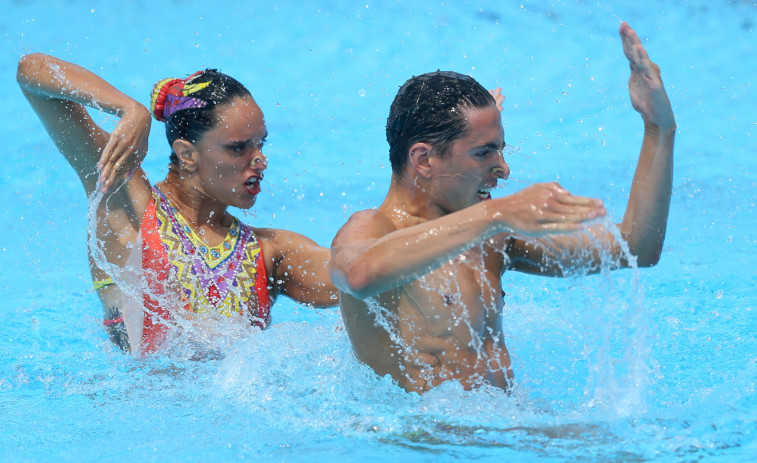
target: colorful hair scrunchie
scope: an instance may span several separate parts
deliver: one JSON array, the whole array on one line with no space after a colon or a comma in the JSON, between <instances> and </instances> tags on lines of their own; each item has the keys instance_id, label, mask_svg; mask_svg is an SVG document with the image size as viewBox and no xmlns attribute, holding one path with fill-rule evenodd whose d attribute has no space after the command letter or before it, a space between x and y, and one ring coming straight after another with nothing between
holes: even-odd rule
<instances>
[{"instance_id":1,"label":"colorful hair scrunchie","mask_svg":"<svg viewBox=\"0 0 757 463\"><path fill-rule=\"evenodd\" d=\"M198 71L185 79L169 78L158 81L154 86L151 93L151 108L153 116L159 121L164 121L177 111L190 108L200 108L208 105L208 101L190 95L210 85L210 81L197 84L188 84L195 77L200 75L205 71Z\"/></svg>"}]
</instances>

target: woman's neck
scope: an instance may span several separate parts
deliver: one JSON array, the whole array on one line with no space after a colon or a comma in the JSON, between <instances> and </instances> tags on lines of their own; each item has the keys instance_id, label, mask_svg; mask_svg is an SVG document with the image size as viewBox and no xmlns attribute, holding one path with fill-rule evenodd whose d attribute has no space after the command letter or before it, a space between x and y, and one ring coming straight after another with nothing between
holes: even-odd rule
<instances>
[{"instance_id":1,"label":"woman's neck","mask_svg":"<svg viewBox=\"0 0 757 463\"><path fill-rule=\"evenodd\" d=\"M227 205L205 195L199 189L183 179L175 169L170 169L165 179L157 185L172 205L177 209L192 228L228 229L231 224L232 218L227 212Z\"/></svg>"}]
</instances>

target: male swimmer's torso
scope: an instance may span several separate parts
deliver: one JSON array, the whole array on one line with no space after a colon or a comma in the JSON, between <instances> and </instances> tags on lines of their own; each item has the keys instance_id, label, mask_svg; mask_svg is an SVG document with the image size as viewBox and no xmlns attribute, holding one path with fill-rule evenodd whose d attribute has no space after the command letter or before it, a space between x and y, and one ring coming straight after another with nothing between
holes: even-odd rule
<instances>
[{"instance_id":1,"label":"male swimmer's torso","mask_svg":"<svg viewBox=\"0 0 757 463\"><path fill-rule=\"evenodd\" d=\"M465 389L487 384L506 389L512 375L509 356L504 342L500 320L503 304L500 278L504 270L505 235L498 235L417 279L364 301L342 293L342 314L357 357L381 375L389 374L407 391L424 392L447 380L459 380ZM367 213L382 215L398 228L407 227L401 221L381 212L381 208Z\"/></svg>"}]
</instances>

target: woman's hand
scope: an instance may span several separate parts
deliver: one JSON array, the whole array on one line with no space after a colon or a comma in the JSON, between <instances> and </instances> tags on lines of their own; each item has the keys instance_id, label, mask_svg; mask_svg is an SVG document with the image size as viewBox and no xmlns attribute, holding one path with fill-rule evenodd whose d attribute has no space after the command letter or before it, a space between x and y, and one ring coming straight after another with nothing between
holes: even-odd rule
<instances>
[{"instance_id":1,"label":"woman's hand","mask_svg":"<svg viewBox=\"0 0 757 463\"><path fill-rule=\"evenodd\" d=\"M151 117L149 112L143 105L135 104L134 106L120 115L120 120L111 134L97 165L100 175L98 183L102 193L109 193L118 185L123 177L127 181L133 177L145 156L148 148L148 140L151 124Z\"/></svg>"}]
</instances>

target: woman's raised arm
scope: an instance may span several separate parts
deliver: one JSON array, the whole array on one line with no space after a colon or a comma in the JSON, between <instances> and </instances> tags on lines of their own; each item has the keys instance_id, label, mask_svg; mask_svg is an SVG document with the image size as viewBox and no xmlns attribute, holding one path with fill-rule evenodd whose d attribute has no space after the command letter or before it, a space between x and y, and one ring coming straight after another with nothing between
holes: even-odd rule
<instances>
[{"instance_id":1,"label":"woman's raised arm","mask_svg":"<svg viewBox=\"0 0 757 463\"><path fill-rule=\"evenodd\" d=\"M20 58L17 71L17 80L23 92L58 148L77 173L88 194L99 188L104 192L111 191L122 174L134 175L147 151L147 143L151 122L150 113L145 107L93 73L77 65L40 53L33 53ZM85 110L87 106L101 110L121 118L111 135L97 125Z\"/></svg>"}]
</instances>

